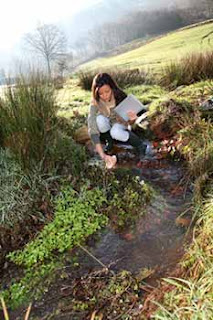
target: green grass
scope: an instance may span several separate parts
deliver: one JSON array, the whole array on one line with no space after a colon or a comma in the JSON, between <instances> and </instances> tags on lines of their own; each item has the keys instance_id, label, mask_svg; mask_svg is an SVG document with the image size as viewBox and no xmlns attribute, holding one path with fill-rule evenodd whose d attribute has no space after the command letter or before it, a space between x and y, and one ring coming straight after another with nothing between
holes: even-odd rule
<instances>
[{"instance_id":1,"label":"green grass","mask_svg":"<svg viewBox=\"0 0 213 320\"><path fill-rule=\"evenodd\" d=\"M91 93L80 88L76 80L70 80L65 88L59 90L57 97L57 102L60 106L58 113L58 116L62 118L68 118L72 119L76 118L76 121L80 121L80 117L85 116L85 125L86 123L86 116L88 115L90 102L91 98ZM131 93L135 95L143 104L147 104L152 102L161 97L168 92L159 86L155 85L154 86L150 85L138 85L136 86L132 86L123 90L127 93ZM76 115L77 112L80 115Z\"/></svg>"},{"instance_id":2,"label":"green grass","mask_svg":"<svg viewBox=\"0 0 213 320\"><path fill-rule=\"evenodd\" d=\"M194 210L197 211L208 191L208 203L200 209L200 218L196 224L193 241L189 251L182 261L183 268L182 279L171 279L165 280L171 284L171 292L165 294L164 300L160 302L158 310L152 319L187 319L200 320L213 318L212 294L213 290L212 273L212 252L213 248L212 239L212 228L213 224L212 209L212 190L211 186L212 176L212 135L213 129L211 123L202 119L198 109L199 104L213 94L212 81L202 81L192 85L185 86L169 92L158 86L134 86L124 90L128 93L133 93L144 103L150 103L151 112L154 118L156 110L161 111L165 101L173 100L189 107L187 117L183 117L180 121L184 128L180 126L179 133L186 142L184 155L194 179L195 191L198 195ZM122 69L145 68L159 74L164 66L172 61L176 62L187 54L212 50L213 46L209 38L201 39L212 31L213 21L206 23L199 24L184 28L153 40L137 49L115 56L95 60L81 66L81 68L93 70L98 68L102 69L118 67ZM90 100L90 93L82 90L76 84L72 87L61 90L59 94L59 101L66 98L64 103L70 107L63 111L63 108L58 112L68 117L73 116L76 110L85 115L87 114ZM194 109L197 118L190 117L190 112Z\"/></svg>"},{"instance_id":3,"label":"green grass","mask_svg":"<svg viewBox=\"0 0 213 320\"><path fill-rule=\"evenodd\" d=\"M150 103L163 96L167 93L166 90L165 90L159 86L155 85L139 85L135 86L132 86L128 88L125 90L127 94L133 94L145 105Z\"/></svg>"},{"instance_id":4,"label":"green grass","mask_svg":"<svg viewBox=\"0 0 213 320\"><path fill-rule=\"evenodd\" d=\"M67 82L66 86L62 89L58 90L57 95L57 102L60 107L59 111L58 112L58 116L67 118L75 116L75 112L79 112L81 114L79 115L84 115L88 112L88 108L90 103L91 97L91 93L88 91L82 90L78 84L78 80L74 79L72 79Z\"/></svg>"},{"instance_id":5,"label":"green grass","mask_svg":"<svg viewBox=\"0 0 213 320\"><path fill-rule=\"evenodd\" d=\"M180 29L180 30L172 32L151 41L141 47L119 55L111 57L97 59L82 65L80 69L95 69L97 68L102 69L116 66L122 68L144 68L159 72L164 65L171 61L176 61L188 53L212 50L213 46L212 42L205 38L202 42L202 38L212 30L213 22L209 20L209 23L203 24L199 24L195 26Z\"/></svg>"}]
</instances>

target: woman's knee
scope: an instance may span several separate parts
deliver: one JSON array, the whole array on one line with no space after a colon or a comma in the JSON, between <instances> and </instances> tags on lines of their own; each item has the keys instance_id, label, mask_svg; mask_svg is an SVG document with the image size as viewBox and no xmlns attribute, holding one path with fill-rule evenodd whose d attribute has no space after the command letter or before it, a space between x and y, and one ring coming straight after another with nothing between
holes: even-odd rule
<instances>
[{"instance_id":1,"label":"woman's knee","mask_svg":"<svg viewBox=\"0 0 213 320\"><path fill-rule=\"evenodd\" d=\"M110 131L110 133L113 139L120 141L125 142L129 139L129 133L127 129L121 124L114 124Z\"/></svg>"},{"instance_id":2,"label":"woman's knee","mask_svg":"<svg viewBox=\"0 0 213 320\"><path fill-rule=\"evenodd\" d=\"M98 130L102 133L104 133L110 130L111 128L110 122L108 118L102 115L98 115L96 118L96 122L98 127Z\"/></svg>"}]
</instances>

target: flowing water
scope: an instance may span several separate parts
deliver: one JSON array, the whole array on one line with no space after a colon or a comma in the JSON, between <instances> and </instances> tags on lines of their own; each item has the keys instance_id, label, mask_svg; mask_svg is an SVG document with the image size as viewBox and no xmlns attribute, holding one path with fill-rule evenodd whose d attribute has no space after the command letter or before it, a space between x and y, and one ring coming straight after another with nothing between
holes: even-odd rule
<instances>
[{"instance_id":1,"label":"flowing water","mask_svg":"<svg viewBox=\"0 0 213 320\"><path fill-rule=\"evenodd\" d=\"M177 262L183 254L184 250L185 237L190 221L190 215L192 192L189 185L186 185L184 177L184 170L180 162L164 160L159 161L155 159L151 159L139 169L134 162L121 163L119 167L126 167L132 169L132 174L140 177L140 180L149 183L154 188L155 192L150 204L146 209L146 213L139 218L134 227L119 233L111 229L107 229L101 233L99 240L88 247L89 252L93 255L105 265L110 265L113 270L118 271L124 269L134 273L143 268L148 268L157 269L159 274L172 268ZM86 259L91 271L92 266L97 265L96 261L89 256L84 256L84 263ZM184 213L184 218L177 218Z\"/></svg>"}]
</instances>

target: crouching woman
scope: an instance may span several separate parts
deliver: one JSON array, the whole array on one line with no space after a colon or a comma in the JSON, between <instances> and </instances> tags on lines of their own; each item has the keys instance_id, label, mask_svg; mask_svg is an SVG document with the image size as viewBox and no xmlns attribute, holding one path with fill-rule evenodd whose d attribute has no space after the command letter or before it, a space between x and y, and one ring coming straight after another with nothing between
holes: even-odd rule
<instances>
[{"instance_id":1,"label":"crouching woman","mask_svg":"<svg viewBox=\"0 0 213 320\"><path fill-rule=\"evenodd\" d=\"M94 145L96 151L105 162L108 168L112 167L115 163L115 157L107 154L112 148L114 139L115 140L129 144L136 148L139 154L140 158L144 156L146 147L139 137L128 129L128 125L135 121L137 119L137 115L131 111L128 114L130 120L126 122L115 113L114 109L119 103L127 97L126 93L121 90L109 74L105 73L99 73L94 77L92 85L92 99L89 112L88 121L88 129L89 135ZM105 148L103 149L101 142L105 143Z\"/></svg>"}]
</instances>

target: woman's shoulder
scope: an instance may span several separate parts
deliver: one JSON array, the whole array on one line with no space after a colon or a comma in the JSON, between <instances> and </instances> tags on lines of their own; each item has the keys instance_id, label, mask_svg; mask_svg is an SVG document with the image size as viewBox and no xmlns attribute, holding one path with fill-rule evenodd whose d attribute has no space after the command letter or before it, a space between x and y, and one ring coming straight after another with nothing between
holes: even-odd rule
<instances>
[{"instance_id":1,"label":"woman's shoulder","mask_svg":"<svg viewBox=\"0 0 213 320\"><path fill-rule=\"evenodd\" d=\"M93 97L90 102L90 106L97 107L98 107L98 103Z\"/></svg>"},{"instance_id":2,"label":"woman's shoulder","mask_svg":"<svg viewBox=\"0 0 213 320\"><path fill-rule=\"evenodd\" d=\"M99 109L97 105L92 102L94 101L91 101L89 109L90 116L91 114L95 114L94 115L98 113L98 109Z\"/></svg>"}]
</instances>

